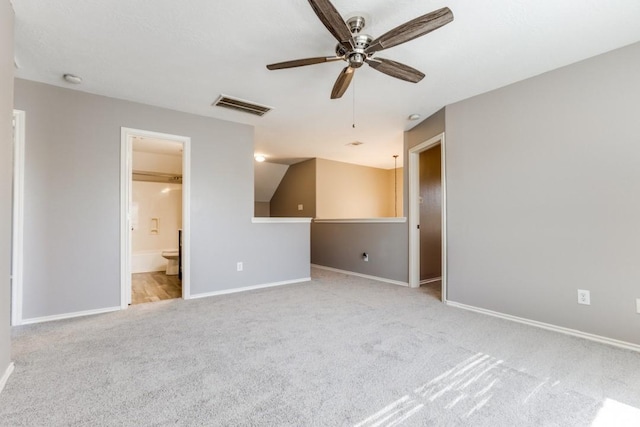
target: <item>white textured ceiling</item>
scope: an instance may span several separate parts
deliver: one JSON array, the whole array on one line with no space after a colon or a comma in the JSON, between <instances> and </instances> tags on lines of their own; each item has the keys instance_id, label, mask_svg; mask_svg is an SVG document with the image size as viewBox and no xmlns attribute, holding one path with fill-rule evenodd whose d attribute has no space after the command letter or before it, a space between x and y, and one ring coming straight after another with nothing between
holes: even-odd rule
<instances>
[{"instance_id":1,"label":"white textured ceiling","mask_svg":"<svg viewBox=\"0 0 640 427\"><path fill-rule=\"evenodd\" d=\"M500 0L484 1L454 0L332 0L344 18L361 11L370 20L364 32L375 37L408 20L444 6L451 7L455 21L423 37L379 53L378 56L402 62L426 73L426 78L416 85L389 77L366 66L356 72L355 83L340 100L329 100L331 88L344 63L336 62L286 70L268 71L265 64L300 58L332 55L336 42L315 15L306 0L187 0L68 0L46 1L12 0L16 14L16 56L18 77L98 94L254 125L257 151L276 158L302 158L317 157L386 168L393 167L393 154L402 154L403 132L416 124L405 119L414 112L426 117L446 105L640 40L640 0ZM275 110L261 118L210 106L221 93L273 106ZM85 81L78 87L62 81L63 73L79 74ZM354 88L356 128L352 128ZM357 140L365 143L357 147L346 145Z\"/></svg>"}]
</instances>

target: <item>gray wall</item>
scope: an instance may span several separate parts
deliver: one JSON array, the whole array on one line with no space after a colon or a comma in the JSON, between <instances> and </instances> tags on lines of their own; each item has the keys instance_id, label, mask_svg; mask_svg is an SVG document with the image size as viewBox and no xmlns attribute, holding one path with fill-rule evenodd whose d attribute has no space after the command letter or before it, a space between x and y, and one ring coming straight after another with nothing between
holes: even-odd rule
<instances>
[{"instance_id":1,"label":"gray wall","mask_svg":"<svg viewBox=\"0 0 640 427\"><path fill-rule=\"evenodd\" d=\"M13 138L12 134L13 88L14 59L13 48L14 13L8 0L0 0L0 150L0 210L0 350L0 377L2 377L9 365L11 356L10 347L10 290L11 284L10 280L12 196L12 171L13 167L12 152Z\"/></svg>"},{"instance_id":2,"label":"gray wall","mask_svg":"<svg viewBox=\"0 0 640 427\"><path fill-rule=\"evenodd\" d=\"M24 300L23 315L25 319L117 306L120 300L119 230L120 206L120 130L122 126L191 137L191 293L196 294L305 277L309 277L309 224L252 224L253 208L253 131L251 127L17 79L15 85L15 106L26 111ZM236 272L237 261L244 261L244 272Z\"/></svg>"},{"instance_id":3,"label":"gray wall","mask_svg":"<svg viewBox=\"0 0 640 427\"><path fill-rule=\"evenodd\" d=\"M272 217L303 217L312 218L316 216L316 159L311 159L290 166L270 201L270 213ZM299 212L298 207L299 203L303 205L303 210Z\"/></svg>"},{"instance_id":4,"label":"gray wall","mask_svg":"<svg viewBox=\"0 0 640 427\"><path fill-rule=\"evenodd\" d=\"M438 111L405 133L404 142L404 148L407 150L441 133L445 132L446 118L446 109L443 108Z\"/></svg>"},{"instance_id":5,"label":"gray wall","mask_svg":"<svg viewBox=\"0 0 640 427\"><path fill-rule=\"evenodd\" d=\"M317 223L313 222L311 229L311 262L315 264L389 279L408 283L408 251L407 228L406 223ZM368 252L370 261L364 262L362 258L363 252Z\"/></svg>"},{"instance_id":6,"label":"gray wall","mask_svg":"<svg viewBox=\"0 0 640 427\"><path fill-rule=\"evenodd\" d=\"M446 107L449 300L634 343L640 345L640 315L636 313L635 300L640 297L640 198L638 194L640 179L640 43L630 46ZM578 288L591 291L591 306L577 305Z\"/></svg>"}]
</instances>

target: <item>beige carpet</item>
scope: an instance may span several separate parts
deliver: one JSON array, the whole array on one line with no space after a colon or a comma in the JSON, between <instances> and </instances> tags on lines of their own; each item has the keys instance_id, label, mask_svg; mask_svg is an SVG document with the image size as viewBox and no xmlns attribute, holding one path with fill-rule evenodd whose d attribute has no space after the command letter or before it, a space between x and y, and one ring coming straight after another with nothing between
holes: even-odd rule
<instances>
[{"instance_id":1,"label":"beige carpet","mask_svg":"<svg viewBox=\"0 0 640 427\"><path fill-rule=\"evenodd\" d=\"M414 425L457 426L542 426L638 425L640 409L640 354L444 306L424 289L411 289L314 269L312 282L190 301L174 300L138 305L122 312L14 328L13 353L16 368L0 397L0 426L202 425L333 426L347 425L372 426Z\"/></svg>"}]
</instances>

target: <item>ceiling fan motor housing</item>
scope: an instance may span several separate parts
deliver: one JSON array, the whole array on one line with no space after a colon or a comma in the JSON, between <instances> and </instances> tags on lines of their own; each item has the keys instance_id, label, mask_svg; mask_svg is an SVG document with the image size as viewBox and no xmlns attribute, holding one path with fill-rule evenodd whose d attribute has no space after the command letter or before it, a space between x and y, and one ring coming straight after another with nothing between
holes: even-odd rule
<instances>
[{"instance_id":1,"label":"ceiling fan motor housing","mask_svg":"<svg viewBox=\"0 0 640 427\"><path fill-rule=\"evenodd\" d=\"M364 34L359 34L354 36L354 40L355 46L348 54L348 61L350 66L354 68L358 68L362 66L368 57L368 55L365 51L369 46L373 40L371 36Z\"/></svg>"},{"instance_id":2,"label":"ceiling fan motor housing","mask_svg":"<svg viewBox=\"0 0 640 427\"><path fill-rule=\"evenodd\" d=\"M336 47L336 55L345 59L352 68L360 68L365 62L369 55L365 51L374 39L369 35L359 33L365 26L366 20L360 16L355 16L347 20L347 23L353 35L353 48L349 50L342 44L338 43Z\"/></svg>"},{"instance_id":3,"label":"ceiling fan motor housing","mask_svg":"<svg viewBox=\"0 0 640 427\"><path fill-rule=\"evenodd\" d=\"M342 44L338 43L336 47L336 55L345 59L352 68L360 68L365 62L369 55L364 51L369 47L373 40L373 38L369 35L360 33L365 26L366 20L360 16L355 16L348 19L347 23L353 35L353 47L349 50Z\"/></svg>"}]
</instances>

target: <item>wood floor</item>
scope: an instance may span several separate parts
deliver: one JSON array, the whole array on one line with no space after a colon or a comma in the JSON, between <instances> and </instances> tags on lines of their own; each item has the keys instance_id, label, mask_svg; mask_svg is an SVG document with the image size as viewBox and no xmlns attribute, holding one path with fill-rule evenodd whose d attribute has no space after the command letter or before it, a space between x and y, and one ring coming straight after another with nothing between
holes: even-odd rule
<instances>
[{"instance_id":1,"label":"wood floor","mask_svg":"<svg viewBox=\"0 0 640 427\"><path fill-rule=\"evenodd\" d=\"M441 300L442 296L442 294L441 290L442 284L441 280L421 285L420 287L423 288L427 289L429 295L430 295L439 300Z\"/></svg>"},{"instance_id":2,"label":"wood floor","mask_svg":"<svg viewBox=\"0 0 640 427\"><path fill-rule=\"evenodd\" d=\"M166 275L164 271L159 272L141 273L132 274L132 305L137 304L176 298L180 298L182 295L181 281L179 280L177 275Z\"/></svg>"}]
</instances>

